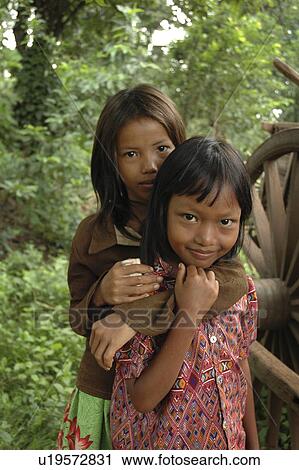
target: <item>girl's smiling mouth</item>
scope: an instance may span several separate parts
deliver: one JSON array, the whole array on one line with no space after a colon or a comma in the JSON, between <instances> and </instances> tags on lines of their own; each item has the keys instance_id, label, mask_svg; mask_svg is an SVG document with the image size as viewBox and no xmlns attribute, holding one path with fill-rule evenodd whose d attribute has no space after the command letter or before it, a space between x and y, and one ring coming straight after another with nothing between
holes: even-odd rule
<instances>
[{"instance_id":1,"label":"girl's smiling mouth","mask_svg":"<svg viewBox=\"0 0 299 470\"><path fill-rule=\"evenodd\" d=\"M204 251L196 249L187 248L187 250L191 252L192 255L198 259L203 260L205 260L217 254L217 251Z\"/></svg>"}]
</instances>

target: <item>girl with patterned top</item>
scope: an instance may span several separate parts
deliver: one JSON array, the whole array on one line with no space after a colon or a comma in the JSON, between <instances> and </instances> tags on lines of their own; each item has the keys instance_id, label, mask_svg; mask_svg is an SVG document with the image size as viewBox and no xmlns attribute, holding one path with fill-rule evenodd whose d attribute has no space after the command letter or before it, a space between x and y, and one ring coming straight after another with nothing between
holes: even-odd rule
<instances>
[{"instance_id":1,"label":"girl with patterned top","mask_svg":"<svg viewBox=\"0 0 299 470\"><path fill-rule=\"evenodd\" d=\"M160 289L174 287L176 303L176 317L169 334L154 338L137 333L116 355L116 372L113 389L110 420L113 449L258 449L258 442L251 380L248 359L250 344L256 339L257 315L257 303L255 290L252 280L248 277L248 292L229 309L220 313L209 311L218 295L219 287L211 268L219 259L228 261L236 255L242 244L245 220L250 214L252 205L249 179L244 165L238 153L227 143L211 138L194 137L178 146L163 164L155 181L148 216L142 248L142 261L155 266L156 273L165 279Z\"/></svg>"}]
</instances>

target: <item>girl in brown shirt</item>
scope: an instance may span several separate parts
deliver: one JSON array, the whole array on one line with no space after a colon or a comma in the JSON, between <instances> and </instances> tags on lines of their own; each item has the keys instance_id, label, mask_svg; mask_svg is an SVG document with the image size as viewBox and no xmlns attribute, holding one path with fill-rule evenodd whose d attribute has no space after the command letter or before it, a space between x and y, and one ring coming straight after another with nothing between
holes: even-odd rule
<instances>
[{"instance_id":1,"label":"girl in brown shirt","mask_svg":"<svg viewBox=\"0 0 299 470\"><path fill-rule=\"evenodd\" d=\"M151 267L143 264L129 265L122 262L130 258L139 258L140 237L154 180L161 165L175 147L185 139L185 130L181 117L170 99L154 87L147 85L139 85L131 89L122 90L108 100L100 116L97 126L91 160L91 179L100 207L97 213L84 219L80 224L73 240L68 275L70 294L70 324L75 332L86 337L86 348L80 366L76 385L64 414L64 423L58 435L58 448L81 449L111 449L109 418L110 401L114 374L112 365L114 353L138 332L154 336L167 331L174 317L172 310L173 298L170 292L162 292L149 298L150 293L158 289L162 279L153 274ZM220 311L232 305L246 292L247 284L244 272L238 261L215 266L214 271L220 286L219 296L213 308Z\"/></svg>"}]
</instances>

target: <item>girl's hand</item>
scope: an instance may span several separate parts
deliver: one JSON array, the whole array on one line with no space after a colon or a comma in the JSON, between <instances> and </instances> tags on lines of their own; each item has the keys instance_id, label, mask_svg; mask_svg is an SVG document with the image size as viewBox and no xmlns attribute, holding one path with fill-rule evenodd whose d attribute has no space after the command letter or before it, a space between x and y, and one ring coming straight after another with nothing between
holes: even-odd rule
<instances>
[{"instance_id":1,"label":"girl's hand","mask_svg":"<svg viewBox=\"0 0 299 470\"><path fill-rule=\"evenodd\" d=\"M218 295L219 290L219 286L218 282L215 278L214 272L210 271L206 272L201 268L197 268L194 266L188 266L187 269L183 263L180 262L175 285L175 293L178 309L185 312L195 321L196 319L201 318L207 313L214 303Z\"/></svg>"},{"instance_id":2,"label":"girl's hand","mask_svg":"<svg viewBox=\"0 0 299 470\"><path fill-rule=\"evenodd\" d=\"M105 319L96 321L93 325L89 343L91 348L91 352L94 356L98 364L104 369L109 370L112 366L115 353L137 333L120 319L120 315L111 313Z\"/></svg>"},{"instance_id":3,"label":"girl's hand","mask_svg":"<svg viewBox=\"0 0 299 470\"><path fill-rule=\"evenodd\" d=\"M102 280L93 297L93 301L97 307L105 304L114 305L130 302L149 296L153 291L158 290L163 277L153 274L153 268L143 264L125 264L126 260L115 263L114 265L108 272Z\"/></svg>"}]
</instances>

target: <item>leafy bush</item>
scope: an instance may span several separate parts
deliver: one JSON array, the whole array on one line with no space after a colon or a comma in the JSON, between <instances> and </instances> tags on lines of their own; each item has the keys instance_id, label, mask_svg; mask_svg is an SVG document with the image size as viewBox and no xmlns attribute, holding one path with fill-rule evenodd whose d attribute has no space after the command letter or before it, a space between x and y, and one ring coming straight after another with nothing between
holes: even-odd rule
<instances>
[{"instance_id":1,"label":"leafy bush","mask_svg":"<svg viewBox=\"0 0 299 470\"><path fill-rule=\"evenodd\" d=\"M75 371L78 366L84 343L84 339L74 334L68 324L68 292L66 280L67 259L63 255L45 260L44 254L29 244L23 252L13 251L0 265L0 303L1 307L0 342L0 366L1 384L0 402L1 416L0 449L41 449L54 448L56 436L66 401L74 385L75 379Z\"/></svg>"},{"instance_id":2,"label":"leafy bush","mask_svg":"<svg viewBox=\"0 0 299 470\"><path fill-rule=\"evenodd\" d=\"M53 139L48 130L42 127L29 126L18 133L22 150L13 152L0 152L1 164L0 187L1 191L0 195L5 217L12 217L12 212L8 210L9 204L14 206L14 215L10 225L21 227L23 232L27 235L27 239L58 248L68 247L75 228L82 216L81 208L91 191L89 172L90 149L86 149L87 144L81 135L73 133L58 139ZM34 152L26 156L26 149L34 145Z\"/></svg>"}]
</instances>

